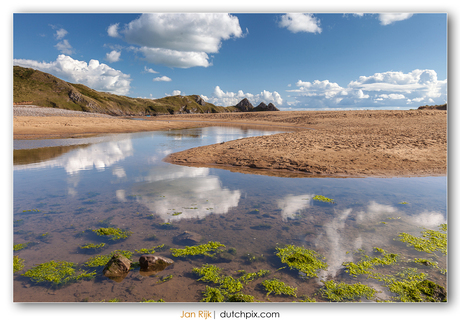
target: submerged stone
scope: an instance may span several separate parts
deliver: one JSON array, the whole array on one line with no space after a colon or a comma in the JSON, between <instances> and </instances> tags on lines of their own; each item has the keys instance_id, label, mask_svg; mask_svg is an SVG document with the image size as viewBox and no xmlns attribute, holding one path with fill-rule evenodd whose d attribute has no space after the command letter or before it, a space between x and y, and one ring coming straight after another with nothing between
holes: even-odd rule
<instances>
[{"instance_id":1,"label":"submerged stone","mask_svg":"<svg viewBox=\"0 0 460 324\"><path fill-rule=\"evenodd\" d=\"M168 258L160 256L150 255L142 255L139 259L140 270L140 274L147 276L149 276L157 273L161 271L162 271L169 266L174 263L174 261Z\"/></svg>"},{"instance_id":2,"label":"submerged stone","mask_svg":"<svg viewBox=\"0 0 460 324\"><path fill-rule=\"evenodd\" d=\"M103 270L103 275L115 281L120 282L125 278L129 271L131 265L131 261L127 258L121 254L117 253L112 256L112 257L109 261L105 266Z\"/></svg>"},{"instance_id":3,"label":"submerged stone","mask_svg":"<svg viewBox=\"0 0 460 324\"><path fill-rule=\"evenodd\" d=\"M179 244L185 245L198 244L202 241L202 236L196 233L188 231L184 231L184 232L174 237L174 241Z\"/></svg>"}]
</instances>

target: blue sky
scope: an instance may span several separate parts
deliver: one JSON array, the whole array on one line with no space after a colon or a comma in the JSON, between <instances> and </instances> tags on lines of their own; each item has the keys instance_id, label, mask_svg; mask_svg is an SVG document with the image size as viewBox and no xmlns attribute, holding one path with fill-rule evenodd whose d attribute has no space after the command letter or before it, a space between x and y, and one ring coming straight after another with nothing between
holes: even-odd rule
<instances>
[{"instance_id":1,"label":"blue sky","mask_svg":"<svg viewBox=\"0 0 460 324\"><path fill-rule=\"evenodd\" d=\"M34 68L54 75L72 83L82 83L94 89L132 97L157 98L178 94L186 95L197 94L212 103L225 106L234 104L246 97L255 105L262 101L274 103L279 108L299 109L306 108L412 108L428 104L444 104L447 100L447 15L443 13L365 13L356 14L300 12L290 13L226 13L219 10L214 13L132 13L86 14L64 13L15 13L13 19L13 64Z\"/></svg>"}]
</instances>

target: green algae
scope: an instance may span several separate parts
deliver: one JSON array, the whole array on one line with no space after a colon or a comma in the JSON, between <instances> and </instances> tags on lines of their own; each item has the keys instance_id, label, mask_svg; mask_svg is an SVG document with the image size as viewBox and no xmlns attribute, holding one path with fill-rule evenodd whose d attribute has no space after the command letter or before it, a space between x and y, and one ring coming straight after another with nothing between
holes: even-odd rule
<instances>
[{"instance_id":1,"label":"green algae","mask_svg":"<svg viewBox=\"0 0 460 324\"><path fill-rule=\"evenodd\" d=\"M229 295L227 299L227 302L254 302L254 296L240 293L236 293L236 294Z\"/></svg>"},{"instance_id":2,"label":"green algae","mask_svg":"<svg viewBox=\"0 0 460 324\"><path fill-rule=\"evenodd\" d=\"M262 286L264 287L267 292L266 296L267 296L272 293L276 295L283 295L292 296L296 297L297 288L291 287L287 285L283 282L275 278L276 279L269 279L265 280L262 282Z\"/></svg>"},{"instance_id":3,"label":"green algae","mask_svg":"<svg viewBox=\"0 0 460 324\"><path fill-rule=\"evenodd\" d=\"M142 254L154 254L156 251L161 250L163 249L165 245L164 244L160 244L162 245L155 246L151 248L142 248L138 250L136 248L135 253Z\"/></svg>"},{"instance_id":4,"label":"green algae","mask_svg":"<svg viewBox=\"0 0 460 324\"><path fill-rule=\"evenodd\" d=\"M219 283L221 279L221 269L214 265L206 264L199 268L193 268L192 272L200 276L200 280L199 278L198 281L203 281L208 282Z\"/></svg>"},{"instance_id":5,"label":"green algae","mask_svg":"<svg viewBox=\"0 0 460 324\"><path fill-rule=\"evenodd\" d=\"M86 244L78 247L81 249L94 250L95 250L103 248L106 244L104 243L97 244L91 243Z\"/></svg>"},{"instance_id":6,"label":"green algae","mask_svg":"<svg viewBox=\"0 0 460 324\"><path fill-rule=\"evenodd\" d=\"M325 259L316 252L302 247L291 245L287 245L283 248L276 247L277 252L276 254L281 260L281 262L287 264L291 269L295 269L300 271L308 277L317 277L317 272L322 269L326 271L328 266L326 262L321 261L320 258Z\"/></svg>"},{"instance_id":7,"label":"green algae","mask_svg":"<svg viewBox=\"0 0 460 324\"><path fill-rule=\"evenodd\" d=\"M241 277L236 279L231 276L227 276L222 274L222 269L214 265L204 264L199 268L195 268L191 271L200 277L197 281L202 281L219 285L214 289L218 289L220 294L224 296L230 296L240 292L244 288L244 284L246 284L256 279L265 276L270 272L267 270L260 270L254 273L246 273Z\"/></svg>"},{"instance_id":8,"label":"green algae","mask_svg":"<svg viewBox=\"0 0 460 324\"><path fill-rule=\"evenodd\" d=\"M321 195L316 195L313 197L313 201L314 200L330 203L334 203L334 199L329 198Z\"/></svg>"},{"instance_id":9,"label":"green algae","mask_svg":"<svg viewBox=\"0 0 460 324\"><path fill-rule=\"evenodd\" d=\"M95 276L95 272L88 273L85 271L80 270L78 274L74 263L65 261L57 261L51 260L51 261L40 264L25 272L25 273L21 275L30 278L33 282L38 283L46 282L51 283L55 285L61 285L77 281L81 279L90 279Z\"/></svg>"},{"instance_id":10,"label":"green algae","mask_svg":"<svg viewBox=\"0 0 460 324\"><path fill-rule=\"evenodd\" d=\"M375 271L375 266L384 266L396 264L401 260L399 255L391 253L379 248L374 248L374 253L380 253L381 255L376 257L366 256L363 250L356 251L362 254L360 261L356 263L352 262L344 262L345 271L354 277L361 275L367 275L368 278L380 281L390 292L394 294L388 302L424 302L441 301L445 300L446 293L444 287L431 282L427 283L428 274L421 272L420 274L416 268L403 268L395 274L384 274ZM412 260L404 261L404 263L413 262L417 264L429 266L438 269L442 272L447 270L438 268L438 264L430 259L421 259L415 258ZM435 291L434 297L430 296L430 286L431 292Z\"/></svg>"},{"instance_id":11,"label":"green algae","mask_svg":"<svg viewBox=\"0 0 460 324\"><path fill-rule=\"evenodd\" d=\"M220 289L212 287L206 286L206 288L204 292L203 293L204 297L202 300L202 302L224 302L226 298L224 294Z\"/></svg>"},{"instance_id":12,"label":"green algae","mask_svg":"<svg viewBox=\"0 0 460 324\"><path fill-rule=\"evenodd\" d=\"M105 266L116 253L120 254L124 256L129 259L133 258L132 257L132 252L125 250L115 250L108 254L104 255L99 255L92 257L87 261L84 264L85 266L90 267L94 267Z\"/></svg>"},{"instance_id":13,"label":"green algae","mask_svg":"<svg viewBox=\"0 0 460 324\"><path fill-rule=\"evenodd\" d=\"M13 273L15 273L22 270L24 268L24 264L25 260L20 258L17 256L13 256Z\"/></svg>"},{"instance_id":14,"label":"green algae","mask_svg":"<svg viewBox=\"0 0 460 324\"><path fill-rule=\"evenodd\" d=\"M172 273L171 275L161 277L159 281L156 283L163 283L168 281L172 279L173 277Z\"/></svg>"},{"instance_id":15,"label":"green algae","mask_svg":"<svg viewBox=\"0 0 460 324\"><path fill-rule=\"evenodd\" d=\"M211 257L215 256L216 252L221 251L220 247L225 247L225 245L218 242L209 241L208 243L195 246L186 246L184 249L174 248L169 249L174 257L181 257L194 256L201 255Z\"/></svg>"},{"instance_id":16,"label":"green algae","mask_svg":"<svg viewBox=\"0 0 460 324\"><path fill-rule=\"evenodd\" d=\"M153 303L162 302L166 302L162 299L160 299L156 301L156 300L151 299L149 300L144 299L140 302L143 303Z\"/></svg>"},{"instance_id":17,"label":"green algae","mask_svg":"<svg viewBox=\"0 0 460 324\"><path fill-rule=\"evenodd\" d=\"M117 228L107 227L109 228L100 228L92 231L94 232L99 236L105 236L109 237L110 240L114 240L125 239L129 237L129 236L133 233L129 231L125 231L121 229Z\"/></svg>"},{"instance_id":18,"label":"green algae","mask_svg":"<svg viewBox=\"0 0 460 324\"><path fill-rule=\"evenodd\" d=\"M416 268L407 268L402 271L397 273L394 275L389 275L375 274L373 277L378 280L382 281L389 291L397 295L392 298L393 300L403 302L421 302L425 301L419 288L418 289L418 284L423 281L427 278L427 274L423 273L418 273Z\"/></svg>"},{"instance_id":19,"label":"green algae","mask_svg":"<svg viewBox=\"0 0 460 324\"><path fill-rule=\"evenodd\" d=\"M260 270L257 272L245 273L238 279L245 284L246 284L258 278L263 277L269 274L270 271L268 270Z\"/></svg>"},{"instance_id":20,"label":"green algae","mask_svg":"<svg viewBox=\"0 0 460 324\"><path fill-rule=\"evenodd\" d=\"M231 276L226 276L221 278L219 282L220 288L221 289L223 289L226 293L230 293L231 294L236 293L243 289L243 285L240 281L236 279Z\"/></svg>"},{"instance_id":21,"label":"green algae","mask_svg":"<svg viewBox=\"0 0 460 324\"><path fill-rule=\"evenodd\" d=\"M361 260L357 263L351 262L345 262L341 264L347 269L345 271L354 277L362 274L366 274L370 275L377 265L390 265L398 262L400 257L397 254L389 253L384 250L380 248L374 247L374 251L379 253L383 256L377 257L371 257L365 254L363 250L358 250L358 252L362 254Z\"/></svg>"},{"instance_id":22,"label":"green algae","mask_svg":"<svg viewBox=\"0 0 460 324\"><path fill-rule=\"evenodd\" d=\"M13 246L13 251L19 251L23 249L27 248L27 246L32 242L28 242L26 243L22 243L14 245Z\"/></svg>"},{"instance_id":23,"label":"green algae","mask_svg":"<svg viewBox=\"0 0 460 324\"><path fill-rule=\"evenodd\" d=\"M331 301L338 302L345 301L354 301L364 297L369 300L375 296L376 290L366 285L359 283L352 284L342 283L344 282L336 283L333 279L325 282L323 280L324 286L320 290L321 295L325 298Z\"/></svg>"},{"instance_id":24,"label":"green algae","mask_svg":"<svg viewBox=\"0 0 460 324\"><path fill-rule=\"evenodd\" d=\"M443 232L447 232L447 224L443 224L439 226L440 231L436 231L427 229L421 232L422 237L417 237L413 235L406 233L399 233L398 236L400 241L405 243L409 246L413 246L417 251L422 251L428 253L432 253L438 251L447 256L447 233L441 233Z\"/></svg>"},{"instance_id":25,"label":"green algae","mask_svg":"<svg viewBox=\"0 0 460 324\"><path fill-rule=\"evenodd\" d=\"M42 211L38 209L30 209L28 210L24 210L21 212L26 213L38 213Z\"/></svg>"}]
</instances>

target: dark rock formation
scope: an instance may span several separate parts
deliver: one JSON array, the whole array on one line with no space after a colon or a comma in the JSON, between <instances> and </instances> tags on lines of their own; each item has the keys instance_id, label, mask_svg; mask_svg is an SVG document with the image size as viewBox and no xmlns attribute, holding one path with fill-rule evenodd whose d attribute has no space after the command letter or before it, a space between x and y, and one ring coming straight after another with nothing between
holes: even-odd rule
<instances>
[{"instance_id":1,"label":"dark rock formation","mask_svg":"<svg viewBox=\"0 0 460 324\"><path fill-rule=\"evenodd\" d=\"M258 106L254 108L247 98L245 98L239 102L236 106L238 108L243 112L260 111L280 111L271 103L270 102L267 106L264 102L261 102Z\"/></svg>"},{"instance_id":2,"label":"dark rock formation","mask_svg":"<svg viewBox=\"0 0 460 324\"><path fill-rule=\"evenodd\" d=\"M422 110L426 109L427 110L447 110L447 104L442 104L444 105L437 105L427 106L429 105L419 107L418 109Z\"/></svg>"},{"instance_id":3,"label":"dark rock formation","mask_svg":"<svg viewBox=\"0 0 460 324\"><path fill-rule=\"evenodd\" d=\"M157 273L164 270L167 267L173 264L175 262L174 261L168 258L160 256L150 255L143 255L139 258L140 270L140 274L147 276L149 276Z\"/></svg>"},{"instance_id":4,"label":"dark rock formation","mask_svg":"<svg viewBox=\"0 0 460 324\"><path fill-rule=\"evenodd\" d=\"M239 102L236 106L240 111L245 112L252 111L254 108L252 104L251 104L247 98L245 98Z\"/></svg>"},{"instance_id":5,"label":"dark rock formation","mask_svg":"<svg viewBox=\"0 0 460 324\"><path fill-rule=\"evenodd\" d=\"M204 106L206 105L206 102L198 95L196 95L195 98L195 100L199 105Z\"/></svg>"},{"instance_id":6,"label":"dark rock formation","mask_svg":"<svg viewBox=\"0 0 460 324\"><path fill-rule=\"evenodd\" d=\"M267 105L263 102L262 102L255 108L254 109L254 110L259 111L266 111L267 109Z\"/></svg>"},{"instance_id":7,"label":"dark rock formation","mask_svg":"<svg viewBox=\"0 0 460 324\"><path fill-rule=\"evenodd\" d=\"M120 282L125 278L129 271L131 265L131 261L121 254L113 254L113 256L105 266L103 270L103 275L115 281Z\"/></svg>"},{"instance_id":8,"label":"dark rock formation","mask_svg":"<svg viewBox=\"0 0 460 324\"><path fill-rule=\"evenodd\" d=\"M267 110L270 111L279 111L279 109L275 107L275 105L271 103L269 103L267 107Z\"/></svg>"},{"instance_id":9,"label":"dark rock formation","mask_svg":"<svg viewBox=\"0 0 460 324\"><path fill-rule=\"evenodd\" d=\"M202 236L196 233L187 231L185 231L175 237L174 238L174 242L178 244L187 245L194 245L200 243L202 240Z\"/></svg>"}]
</instances>

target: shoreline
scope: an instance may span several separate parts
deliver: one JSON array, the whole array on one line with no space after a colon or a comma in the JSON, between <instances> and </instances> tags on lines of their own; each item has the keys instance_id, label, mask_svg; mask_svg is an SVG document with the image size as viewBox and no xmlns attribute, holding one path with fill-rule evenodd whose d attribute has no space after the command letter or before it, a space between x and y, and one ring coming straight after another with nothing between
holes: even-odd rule
<instances>
[{"instance_id":1,"label":"shoreline","mask_svg":"<svg viewBox=\"0 0 460 324\"><path fill-rule=\"evenodd\" d=\"M273 135L245 138L229 142L194 148L169 155L164 160L170 163L198 167L216 167L237 172L296 177L359 177L438 176L447 174L447 111L423 110L396 111L388 110L368 110L364 111L321 111L267 112L172 115L146 117L141 120L123 117L81 115L77 116L48 115L44 116L14 116L13 139L24 139L84 137L114 133L126 133L217 126L261 127L287 131ZM61 110L56 108L56 114Z\"/></svg>"}]
</instances>

